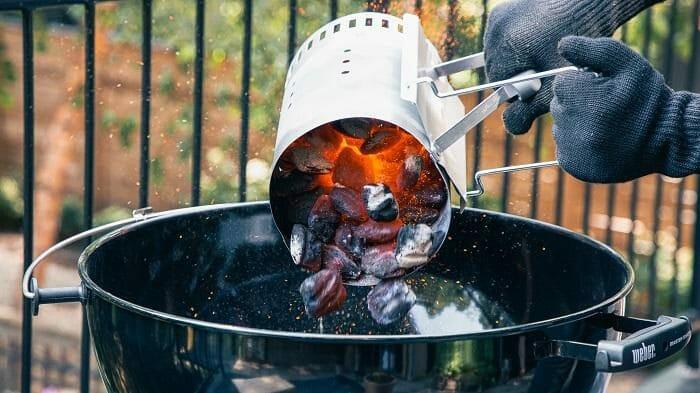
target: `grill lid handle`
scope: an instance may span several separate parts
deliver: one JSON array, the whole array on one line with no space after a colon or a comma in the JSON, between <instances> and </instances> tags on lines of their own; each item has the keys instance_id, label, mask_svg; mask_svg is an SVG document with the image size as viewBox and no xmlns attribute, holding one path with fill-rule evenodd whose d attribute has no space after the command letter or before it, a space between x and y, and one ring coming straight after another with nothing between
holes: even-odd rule
<instances>
[{"instance_id":1,"label":"grill lid handle","mask_svg":"<svg viewBox=\"0 0 700 393\"><path fill-rule=\"evenodd\" d=\"M591 344L559 340L554 340L535 343L535 357L539 359L554 356L594 362L596 370L602 372L620 372L644 367L656 363L681 351L689 343L691 336L691 326L687 317L678 317L660 316L656 321L652 320L633 318L611 314L605 314L595 319L593 323L604 328L611 328L618 332L633 333L622 340L602 340L595 344Z\"/></svg>"},{"instance_id":2,"label":"grill lid handle","mask_svg":"<svg viewBox=\"0 0 700 393\"><path fill-rule=\"evenodd\" d=\"M45 288L39 288L37 279L33 277L33 273L40 263L55 252L84 239L113 230L117 229L138 221L163 215L168 212L152 213L152 207L147 207L134 210L131 218L121 220L95 227L72 236L52 246L32 261L24 273L22 281L22 293L24 297L30 300L32 312L34 316L38 315L40 304L47 304L66 303L73 302L84 302L87 292L83 284L73 287Z\"/></svg>"}]
</instances>

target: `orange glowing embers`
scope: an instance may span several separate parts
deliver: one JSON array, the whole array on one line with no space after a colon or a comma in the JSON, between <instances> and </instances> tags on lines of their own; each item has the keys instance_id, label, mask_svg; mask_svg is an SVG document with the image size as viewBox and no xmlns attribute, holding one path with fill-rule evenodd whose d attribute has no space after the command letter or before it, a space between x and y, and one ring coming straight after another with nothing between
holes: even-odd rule
<instances>
[{"instance_id":1,"label":"orange glowing embers","mask_svg":"<svg viewBox=\"0 0 700 393\"><path fill-rule=\"evenodd\" d=\"M411 135L395 125L367 118L355 118L337 121L317 128L293 142L283 153L273 174L271 196L275 206L291 226L289 245L294 263L314 273L299 288L309 316L319 317L340 308L346 295L342 282L356 280L362 275L385 279L401 276L409 269L427 263L433 246L432 224L436 221L447 202L447 189L437 168L422 145Z\"/></svg>"}]
</instances>

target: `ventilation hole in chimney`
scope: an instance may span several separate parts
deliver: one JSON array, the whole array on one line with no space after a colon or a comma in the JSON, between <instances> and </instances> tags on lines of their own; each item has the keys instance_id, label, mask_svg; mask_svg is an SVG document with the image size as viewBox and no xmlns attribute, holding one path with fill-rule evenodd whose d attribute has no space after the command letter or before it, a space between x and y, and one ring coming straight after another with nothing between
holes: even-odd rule
<instances>
[{"instance_id":1,"label":"ventilation hole in chimney","mask_svg":"<svg viewBox=\"0 0 700 393\"><path fill-rule=\"evenodd\" d=\"M348 74L351 72L349 70L345 70L340 73L342 74Z\"/></svg>"},{"instance_id":2,"label":"ventilation hole in chimney","mask_svg":"<svg viewBox=\"0 0 700 393\"><path fill-rule=\"evenodd\" d=\"M351 49L345 49L344 52L346 53L351 52Z\"/></svg>"},{"instance_id":3,"label":"ventilation hole in chimney","mask_svg":"<svg viewBox=\"0 0 700 393\"><path fill-rule=\"evenodd\" d=\"M340 24L336 24L335 26L334 24L333 31L334 33L338 33L336 32L340 31Z\"/></svg>"},{"instance_id":4,"label":"ventilation hole in chimney","mask_svg":"<svg viewBox=\"0 0 700 393\"><path fill-rule=\"evenodd\" d=\"M400 34L401 33L403 32L403 25L401 24L397 24L397 30Z\"/></svg>"},{"instance_id":5,"label":"ventilation hole in chimney","mask_svg":"<svg viewBox=\"0 0 700 393\"><path fill-rule=\"evenodd\" d=\"M307 51L309 48L310 50L313 44L313 41L311 41L313 40L309 41L307 48Z\"/></svg>"},{"instance_id":6,"label":"ventilation hole in chimney","mask_svg":"<svg viewBox=\"0 0 700 393\"><path fill-rule=\"evenodd\" d=\"M370 18L366 18L365 23L366 26L372 26L372 19Z\"/></svg>"},{"instance_id":7,"label":"ventilation hole in chimney","mask_svg":"<svg viewBox=\"0 0 700 393\"><path fill-rule=\"evenodd\" d=\"M354 19L351 19L349 22L349 27L352 28L356 27L357 23L358 22Z\"/></svg>"},{"instance_id":8,"label":"ventilation hole in chimney","mask_svg":"<svg viewBox=\"0 0 700 393\"><path fill-rule=\"evenodd\" d=\"M320 36L320 40L323 40L326 36L326 31L322 31L324 32L321 32Z\"/></svg>"},{"instance_id":9,"label":"ventilation hole in chimney","mask_svg":"<svg viewBox=\"0 0 700 393\"><path fill-rule=\"evenodd\" d=\"M346 59L341 62L343 63L348 63L351 61L348 59Z\"/></svg>"},{"instance_id":10,"label":"ventilation hole in chimney","mask_svg":"<svg viewBox=\"0 0 700 393\"><path fill-rule=\"evenodd\" d=\"M384 28L389 28L389 21L385 19L383 19L381 23L381 26Z\"/></svg>"}]
</instances>

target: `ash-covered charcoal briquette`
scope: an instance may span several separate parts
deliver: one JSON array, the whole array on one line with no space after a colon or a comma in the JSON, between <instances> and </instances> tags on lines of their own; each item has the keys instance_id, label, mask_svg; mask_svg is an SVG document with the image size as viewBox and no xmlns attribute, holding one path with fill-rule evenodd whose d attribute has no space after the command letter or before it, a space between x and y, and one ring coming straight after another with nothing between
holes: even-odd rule
<instances>
[{"instance_id":1,"label":"ash-covered charcoal briquette","mask_svg":"<svg viewBox=\"0 0 700 393\"><path fill-rule=\"evenodd\" d=\"M368 215L364 204L362 198L359 193L350 188L337 185L329 192L330 199L335 210L349 219L353 221L360 222L367 220Z\"/></svg>"},{"instance_id":2,"label":"ash-covered charcoal briquette","mask_svg":"<svg viewBox=\"0 0 700 393\"><path fill-rule=\"evenodd\" d=\"M290 149L289 159L298 171L309 174L324 174L329 173L333 168L333 164L324 158L319 151L310 147L302 146Z\"/></svg>"},{"instance_id":3,"label":"ash-covered charcoal briquette","mask_svg":"<svg viewBox=\"0 0 700 393\"><path fill-rule=\"evenodd\" d=\"M422 224L411 224L403 226L398 234L395 256L398 264L401 268L409 268L425 264L429 260L433 237L432 230L428 225Z\"/></svg>"},{"instance_id":4,"label":"ash-covered charcoal briquette","mask_svg":"<svg viewBox=\"0 0 700 393\"><path fill-rule=\"evenodd\" d=\"M437 184L430 184L425 187L418 189L414 191L414 196L419 203L426 206L434 208L439 208L443 207L447 199L447 194L444 186L441 184L435 183Z\"/></svg>"},{"instance_id":5,"label":"ash-covered charcoal briquette","mask_svg":"<svg viewBox=\"0 0 700 393\"><path fill-rule=\"evenodd\" d=\"M318 187L316 179L313 175L307 174L296 170L288 171L280 171L274 176L274 188L271 190L273 195L279 197L284 197L292 195L296 195L312 191Z\"/></svg>"},{"instance_id":6,"label":"ash-covered charcoal briquette","mask_svg":"<svg viewBox=\"0 0 700 393\"><path fill-rule=\"evenodd\" d=\"M400 191L403 191L414 187L418 181L423 167L423 162L421 156L413 154L407 157L404 161L397 176L397 184Z\"/></svg>"},{"instance_id":7,"label":"ash-covered charcoal briquette","mask_svg":"<svg viewBox=\"0 0 700 393\"><path fill-rule=\"evenodd\" d=\"M439 217L440 212L436 209L427 207L410 206L401 208L400 217L402 221L408 224L423 224L432 225Z\"/></svg>"},{"instance_id":8,"label":"ash-covered charcoal briquette","mask_svg":"<svg viewBox=\"0 0 700 393\"><path fill-rule=\"evenodd\" d=\"M394 253L394 247L392 243L368 247L365 250L362 256L361 263L361 269L366 273L382 279L386 278L397 277L403 274L404 270L399 265Z\"/></svg>"},{"instance_id":9,"label":"ash-covered charcoal briquette","mask_svg":"<svg viewBox=\"0 0 700 393\"><path fill-rule=\"evenodd\" d=\"M362 239L371 244L379 244L391 242L395 239L402 225L401 221L396 220L388 222L382 222L369 219L367 221L355 227L353 231L354 235Z\"/></svg>"},{"instance_id":10,"label":"ash-covered charcoal briquette","mask_svg":"<svg viewBox=\"0 0 700 393\"><path fill-rule=\"evenodd\" d=\"M365 248L365 242L362 238L355 236L352 227L349 223L344 223L340 225L336 231L334 239L334 244L344 250L353 258L357 260L361 258Z\"/></svg>"},{"instance_id":11,"label":"ash-covered charcoal briquette","mask_svg":"<svg viewBox=\"0 0 700 393\"><path fill-rule=\"evenodd\" d=\"M372 288L367 297L367 306L373 319L379 324L386 325L396 322L403 319L416 302L416 295L406 283L400 279L394 279L390 280L384 280Z\"/></svg>"},{"instance_id":12,"label":"ash-covered charcoal briquette","mask_svg":"<svg viewBox=\"0 0 700 393\"><path fill-rule=\"evenodd\" d=\"M340 219L339 214L334 210L329 195L321 195L315 202L308 215L308 228L323 242L328 242L334 235Z\"/></svg>"},{"instance_id":13,"label":"ash-covered charcoal briquette","mask_svg":"<svg viewBox=\"0 0 700 393\"><path fill-rule=\"evenodd\" d=\"M324 268L327 268L339 270L344 278L351 279L355 279L359 277L361 273L360 268L344 250L334 245L325 245L323 253Z\"/></svg>"},{"instance_id":14,"label":"ash-covered charcoal briquette","mask_svg":"<svg viewBox=\"0 0 700 393\"><path fill-rule=\"evenodd\" d=\"M377 154L394 146L401 140L401 136L396 130L385 128L376 131L367 139L363 143L360 148L360 151L364 154Z\"/></svg>"},{"instance_id":15,"label":"ash-covered charcoal briquette","mask_svg":"<svg viewBox=\"0 0 700 393\"><path fill-rule=\"evenodd\" d=\"M295 224L292 229L289 245L289 250L295 264L306 268L311 271L317 271L321 268L322 258L322 243L314 234L301 224Z\"/></svg>"},{"instance_id":16,"label":"ash-covered charcoal briquette","mask_svg":"<svg viewBox=\"0 0 700 393\"><path fill-rule=\"evenodd\" d=\"M362 196L368 216L377 221L392 221L398 217L399 209L397 202L388 186L381 184L368 184L363 187L362 192Z\"/></svg>"},{"instance_id":17,"label":"ash-covered charcoal briquette","mask_svg":"<svg viewBox=\"0 0 700 393\"><path fill-rule=\"evenodd\" d=\"M333 311L339 310L346 299L347 295L346 290L342 283L342 279L340 271L333 269L324 269L310 276L303 281L299 289L307 314L312 317L317 318L327 314Z\"/></svg>"},{"instance_id":18,"label":"ash-covered charcoal briquette","mask_svg":"<svg viewBox=\"0 0 700 393\"><path fill-rule=\"evenodd\" d=\"M340 120L334 122L333 125L337 130L348 136L352 138L360 139L364 139L369 137L370 131L372 124L371 119L365 118L348 118Z\"/></svg>"}]
</instances>

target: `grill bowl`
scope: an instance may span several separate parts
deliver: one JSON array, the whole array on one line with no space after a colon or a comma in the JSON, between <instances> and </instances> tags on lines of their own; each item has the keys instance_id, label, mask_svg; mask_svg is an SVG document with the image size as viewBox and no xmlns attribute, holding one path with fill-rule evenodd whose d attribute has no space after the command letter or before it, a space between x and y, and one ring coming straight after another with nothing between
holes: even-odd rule
<instances>
[{"instance_id":1,"label":"grill bowl","mask_svg":"<svg viewBox=\"0 0 700 393\"><path fill-rule=\"evenodd\" d=\"M381 326L368 317L364 301L368 288L348 286L349 298L342 310L317 321L304 316L297 289L305 275L292 264L283 241L275 227L267 202L203 207L193 212L170 214L128 226L103 237L87 248L80 258L79 271L88 295L85 305L101 372L109 390L126 392L167 391L362 391L365 377L378 373L393 376L396 390L433 389L535 391L603 391L608 375L596 372L593 364L560 358L535 359L532 347L536 341L556 338L591 343L619 335L589 322L596 314L624 311L624 296L631 290L633 275L629 265L609 248L584 236L548 224L498 213L473 210L453 214L450 233L435 261L405 279L417 296L417 304L401 321Z\"/></svg>"}]
</instances>

